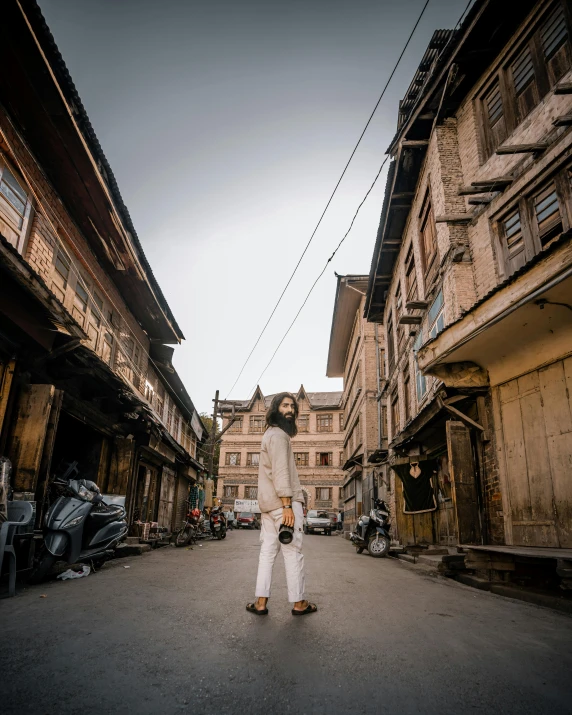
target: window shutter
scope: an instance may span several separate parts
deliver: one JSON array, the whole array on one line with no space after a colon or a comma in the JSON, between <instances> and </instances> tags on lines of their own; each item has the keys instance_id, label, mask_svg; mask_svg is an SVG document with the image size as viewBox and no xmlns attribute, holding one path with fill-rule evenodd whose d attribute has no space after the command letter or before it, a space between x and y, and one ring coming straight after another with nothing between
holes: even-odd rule
<instances>
[{"instance_id":1,"label":"window shutter","mask_svg":"<svg viewBox=\"0 0 572 715\"><path fill-rule=\"evenodd\" d=\"M502 226L506 252L508 273L512 274L526 262L524 240L521 222L520 211L516 210L503 222Z\"/></svg>"},{"instance_id":2,"label":"window shutter","mask_svg":"<svg viewBox=\"0 0 572 715\"><path fill-rule=\"evenodd\" d=\"M554 238L562 232L562 223L560 209L557 194L554 185L551 185L534 198L534 212L538 227L539 236L542 247L544 247Z\"/></svg>"},{"instance_id":3,"label":"window shutter","mask_svg":"<svg viewBox=\"0 0 572 715\"><path fill-rule=\"evenodd\" d=\"M489 132L489 149L491 154L506 138L508 133L499 82L497 82L483 99L485 111L484 112Z\"/></svg>"},{"instance_id":4,"label":"window shutter","mask_svg":"<svg viewBox=\"0 0 572 715\"><path fill-rule=\"evenodd\" d=\"M540 42L546 63L550 85L553 86L564 74L571 67L571 56L568 30L562 6L558 5L540 29Z\"/></svg>"},{"instance_id":5,"label":"window shutter","mask_svg":"<svg viewBox=\"0 0 572 715\"><path fill-rule=\"evenodd\" d=\"M518 122L525 118L539 101L539 95L534 68L532 52L528 45L511 65L511 70L514 88L517 99Z\"/></svg>"}]
</instances>

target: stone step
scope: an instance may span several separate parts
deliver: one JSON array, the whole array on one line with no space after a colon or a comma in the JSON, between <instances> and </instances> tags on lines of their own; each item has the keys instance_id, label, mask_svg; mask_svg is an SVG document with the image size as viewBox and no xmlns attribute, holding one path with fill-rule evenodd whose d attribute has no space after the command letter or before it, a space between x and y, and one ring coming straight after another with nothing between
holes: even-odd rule
<instances>
[{"instance_id":1,"label":"stone step","mask_svg":"<svg viewBox=\"0 0 572 715\"><path fill-rule=\"evenodd\" d=\"M151 546L147 544L141 544L123 544L119 545L115 551L115 557L118 558L130 556L138 556L144 553L151 551Z\"/></svg>"},{"instance_id":2,"label":"stone step","mask_svg":"<svg viewBox=\"0 0 572 715\"><path fill-rule=\"evenodd\" d=\"M132 545L134 544L136 545L140 543L140 537L136 536L130 536L125 539L123 543L128 545Z\"/></svg>"}]
</instances>

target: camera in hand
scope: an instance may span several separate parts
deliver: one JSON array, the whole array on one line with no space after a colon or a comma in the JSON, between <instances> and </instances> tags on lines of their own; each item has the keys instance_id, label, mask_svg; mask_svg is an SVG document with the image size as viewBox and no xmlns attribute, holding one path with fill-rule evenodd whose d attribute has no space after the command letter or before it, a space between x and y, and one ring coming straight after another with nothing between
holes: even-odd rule
<instances>
[{"instance_id":1,"label":"camera in hand","mask_svg":"<svg viewBox=\"0 0 572 715\"><path fill-rule=\"evenodd\" d=\"M283 524L280 527L278 536L279 540L282 544L289 544L293 541L294 528Z\"/></svg>"}]
</instances>

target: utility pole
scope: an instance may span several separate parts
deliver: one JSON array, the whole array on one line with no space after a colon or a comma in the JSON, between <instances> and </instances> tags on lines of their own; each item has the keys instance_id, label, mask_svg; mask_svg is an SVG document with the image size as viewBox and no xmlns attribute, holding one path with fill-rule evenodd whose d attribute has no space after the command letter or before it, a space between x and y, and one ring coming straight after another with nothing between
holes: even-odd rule
<instances>
[{"instance_id":1,"label":"utility pole","mask_svg":"<svg viewBox=\"0 0 572 715\"><path fill-rule=\"evenodd\" d=\"M208 472L210 478L213 478L214 466L214 458L216 443L217 422L218 414L219 390L217 390L215 394L213 413L211 431L210 436Z\"/></svg>"}]
</instances>

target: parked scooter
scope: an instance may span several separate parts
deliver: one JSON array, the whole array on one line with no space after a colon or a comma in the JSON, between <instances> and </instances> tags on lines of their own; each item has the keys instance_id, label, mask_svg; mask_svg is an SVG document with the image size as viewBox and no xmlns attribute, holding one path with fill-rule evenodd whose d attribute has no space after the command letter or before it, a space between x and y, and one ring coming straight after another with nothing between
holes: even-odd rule
<instances>
[{"instance_id":1,"label":"parked scooter","mask_svg":"<svg viewBox=\"0 0 572 715\"><path fill-rule=\"evenodd\" d=\"M226 517L225 517L221 506L213 507L210 512L210 524L211 534L216 538L220 540L226 538L227 528Z\"/></svg>"},{"instance_id":2,"label":"parked scooter","mask_svg":"<svg viewBox=\"0 0 572 715\"><path fill-rule=\"evenodd\" d=\"M115 547L124 539L128 531L125 507L113 504L106 505L96 484L92 481L78 478L77 462L73 462L68 467L62 477L53 481L53 486L64 491L51 506L44 517L44 542L37 566L30 579L34 582L39 582L47 573L56 560L60 560L71 563L100 560L113 555Z\"/></svg>"},{"instance_id":3,"label":"parked scooter","mask_svg":"<svg viewBox=\"0 0 572 715\"><path fill-rule=\"evenodd\" d=\"M356 547L357 554L361 554L367 548L370 555L374 557L384 557L388 555L390 544L390 540L389 531L390 527L389 514L389 508L385 501L378 499L374 501L374 507L370 512L369 516L363 515L359 518L354 531L350 535L350 539Z\"/></svg>"}]
</instances>

